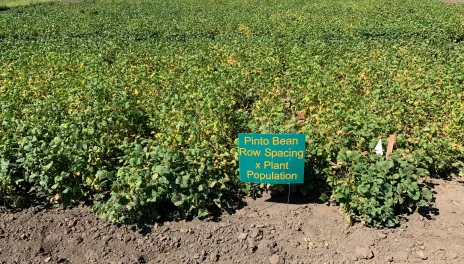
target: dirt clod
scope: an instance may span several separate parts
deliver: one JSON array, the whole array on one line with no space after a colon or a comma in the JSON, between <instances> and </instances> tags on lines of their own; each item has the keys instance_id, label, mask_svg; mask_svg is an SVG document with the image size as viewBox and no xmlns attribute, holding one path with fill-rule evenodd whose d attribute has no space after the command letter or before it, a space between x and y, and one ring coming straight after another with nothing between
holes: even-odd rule
<instances>
[{"instance_id":1,"label":"dirt clod","mask_svg":"<svg viewBox=\"0 0 464 264\"><path fill-rule=\"evenodd\" d=\"M380 239L384 239L387 238L387 235L383 233L379 233L378 236Z\"/></svg>"},{"instance_id":2,"label":"dirt clod","mask_svg":"<svg viewBox=\"0 0 464 264\"><path fill-rule=\"evenodd\" d=\"M426 260L428 258L423 251L416 251L416 255L423 260Z\"/></svg>"},{"instance_id":3,"label":"dirt clod","mask_svg":"<svg viewBox=\"0 0 464 264\"><path fill-rule=\"evenodd\" d=\"M77 222L78 222L77 219L73 219L75 220L71 220L68 224L68 228L72 228L72 227L76 226Z\"/></svg>"},{"instance_id":4,"label":"dirt clod","mask_svg":"<svg viewBox=\"0 0 464 264\"><path fill-rule=\"evenodd\" d=\"M275 254L273 255L269 258L269 260L270 264L282 264L283 262L280 257L279 255Z\"/></svg>"},{"instance_id":5,"label":"dirt clod","mask_svg":"<svg viewBox=\"0 0 464 264\"><path fill-rule=\"evenodd\" d=\"M257 228L255 228L252 230L251 237L251 238L255 239L262 234L261 230Z\"/></svg>"},{"instance_id":6,"label":"dirt clod","mask_svg":"<svg viewBox=\"0 0 464 264\"><path fill-rule=\"evenodd\" d=\"M242 241L247 239L248 235L247 233L240 233L238 237L238 239Z\"/></svg>"},{"instance_id":7,"label":"dirt clod","mask_svg":"<svg viewBox=\"0 0 464 264\"><path fill-rule=\"evenodd\" d=\"M358 258L363 259L370 259L374 257L372 250L370 250L370 248L366 246L356 246L355 249L355 254Z\"/></svg>"}]
</instances>

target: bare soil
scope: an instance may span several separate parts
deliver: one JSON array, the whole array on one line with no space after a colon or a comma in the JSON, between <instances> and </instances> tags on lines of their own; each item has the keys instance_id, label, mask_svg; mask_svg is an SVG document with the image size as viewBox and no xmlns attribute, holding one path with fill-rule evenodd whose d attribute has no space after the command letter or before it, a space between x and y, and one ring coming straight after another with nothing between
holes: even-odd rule
<instances>
[{"instance_id":1,"label":"bare soil","mask_svg":"<svg viewBox=\"0 0 464 264\"><path fill-rule=\"evenodd\" d=\"M406 216L403 225L394 229L376 229L365 227L360 223L348 226L338 208L317 203L297 201L293 196L290 204L286 205L286 197L279 199L264 197L256 200L246 199L248 205L233 215L223 215L219 222L207 221L169 222L141 227L110 224L97 218L87 207L82 205L72 209L42 209L37 207L15 213L5 212L0 214L0 263L272 263L464 263L463 247L464 243L464 183L460 181L433 180L436 199L434 207L427 211Z\"/></svg>"}]
</instances>

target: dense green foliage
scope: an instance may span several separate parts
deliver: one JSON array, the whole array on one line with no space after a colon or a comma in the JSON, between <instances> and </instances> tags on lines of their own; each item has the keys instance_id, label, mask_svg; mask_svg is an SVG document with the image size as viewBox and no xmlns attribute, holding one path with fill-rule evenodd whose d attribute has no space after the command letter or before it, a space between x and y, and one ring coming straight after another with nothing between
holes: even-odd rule
<instances>
[{"instance_id":1,"label":"dense green foliage","mask_svg":"<svg viewBox=\"0 0 464 264\"><path fill-rule=\"evenodd\" d=\"M424 188L420 188L417 182L418 178L427 175L427 170L418 167L417 158L412 154L401 153L397 152L391 155L389 160L385 160L378 155L373 155L369 156L358 152L353 152L348 150L339 154L337 163L332 166L334 170L327 180L330 186L335 190L332 199L340 204L346 214L348 222L357 215L362 215L364 221L370 225L377 226L387 226L392 227L399 224L399 219L395 216L396 212L406 210L412 211L414 206L427 206L426 201L432 200L432 192L428 189Z\"/></svg>"},{"instance_id":2,"label":"dense green foliage","mask_svg":"<svg viewBox=\"0 0 464 264\"><path fill-rule=\"evenodd\" d=\"M423 205L432 198L432 192L418 182L430 175L446 177L463 173L464 147L464 7L423 0L363 1L248 1L244 0L222 1L142 1L111 1L104 0L75 3L53 3L10 9L0 13L0 201L7 207L25 206L36 194L67 206L84 199L93 199L95 212L112 221L131 222L145 218L203 216L219 210L232 211L249 188L238 181L236 139L239 132L268 133L303 133L307 134L306 183L300 190L322 192L324 197L341 205L350 220L358 218L372 226L392 226L398 224L398 213ZM397 134L396 150L391 160L371 154L378 139L386 140L390 134Z\"/></svg>"},{"instance_id":3,"label":"dense green foliage","mask_svg":"<svg viewBox=\"0 0 464 264\"><path fill-rule=\"evenodd\" d=\"M8 10L9 8L21 6L25 6L38 4L48 2L55 1L53 0L0 0L0 10Z\"/></svg>"}]
</instances>

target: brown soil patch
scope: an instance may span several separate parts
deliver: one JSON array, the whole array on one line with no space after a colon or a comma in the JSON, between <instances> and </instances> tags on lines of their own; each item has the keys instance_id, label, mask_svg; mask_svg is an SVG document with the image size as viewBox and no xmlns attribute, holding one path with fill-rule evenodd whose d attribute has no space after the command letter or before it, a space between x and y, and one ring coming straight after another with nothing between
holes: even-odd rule
<instances>
[{"instance_id":1,"label":"brown soil patch","mask_svg":"<svg viewBox=\"0 0 464 264\"><path fill-rule=\"evenodd\" d=\"M134 226L119 226L107 223L97 218L84 205L70 210L33 208L17 213L4 213L0 215L0 263L254 263L432 263L464 263L462 248L464 244L464 197L464 183L459 181L434 180L436 195L435 209L424 214L415 213L406 217L407 221L398 229L380 230L364 227L360 224L349 227L336 207L312 203L289 204L272 202L265 198L254 201L250 199L247 206L233 215L224 215L222 221L216 222L194 220L190 222L172 222L141 228Z\"/></svg>"}]
</instances>

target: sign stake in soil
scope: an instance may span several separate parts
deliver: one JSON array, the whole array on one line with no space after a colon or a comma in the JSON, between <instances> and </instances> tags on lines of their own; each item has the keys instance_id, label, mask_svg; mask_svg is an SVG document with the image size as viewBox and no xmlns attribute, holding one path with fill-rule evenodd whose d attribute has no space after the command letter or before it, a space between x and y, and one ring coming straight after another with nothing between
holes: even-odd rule
<instances>
[{"instance_id":1,"label":"sign stake in soil","mask_svg":"<svg viewBox=\"0 0 464 264\"><path fill-rule=\"evenodd\" d=\"M392 134L394 135L390 135L388 144L387 149L386 155L386 159L389 159L389 154L392 153L395 140L396 136L396 135Z\"/></svg>"},{"instance_id":2,"label":"sign stake in soil","mask_svg":"<svg viewBox=\"0 0 464 264\"><path fill-rule=\"evenodd\" d=\"M255 189L255 183L252 183L252 196L253 200L256 200Z\"/></svg>"},{"instance_id":3,"label":"sign stake in soil","mask_svg":"<svg viewBox=\"0 0 464 264\"><path fill-rule=\"evenodd\" d=\"M290 184L288 184L288 195L287 199L288 197L287 202L287 206L286 210L288 213L288 209L290 198L290 192L291 194Z\"/></svg>"}]
</instances>

